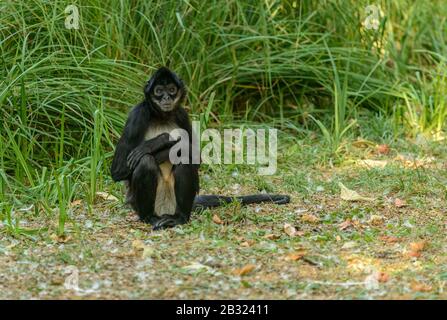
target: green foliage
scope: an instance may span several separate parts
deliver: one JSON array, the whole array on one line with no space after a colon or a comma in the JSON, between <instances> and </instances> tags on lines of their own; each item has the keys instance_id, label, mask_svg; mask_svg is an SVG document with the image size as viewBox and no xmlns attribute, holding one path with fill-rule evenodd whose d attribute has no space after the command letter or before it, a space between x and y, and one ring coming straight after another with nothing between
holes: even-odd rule
<instances>
[{"instance_id":1,"label":"green foliage","mask_svg":"<svg viewBox=\"0 0 447 320\"><path fill-rule=\"evenodd\" d=\"M302 135L320 128L331 153L339 153L343 140L352 135L361 110L371 110L393 121L395 127L404 126L404 133L413 136L421 134L442 139L447 112L446 107L446 26L447 6L444 1L377 1L381 8L378 30L366 29L363 24L367 16L365 9L369 2L349 0L301 1L121 1L103 0L74 1L80 12L80 29L65 29L67 1L3 1L0 6L0 206L34 203L46 213L59 201L80 196L93 203L96 190L108 179L109 161L114 145L122 129L128 109L142 98L142 86L154 69L162 65L167 65L178 72L188 85L189 91L187 105L194 117L198 116L204 127L213 122L246 121L263 121ZM79 186L64 196L63 176Z\"/></svg>"}]
</instances>

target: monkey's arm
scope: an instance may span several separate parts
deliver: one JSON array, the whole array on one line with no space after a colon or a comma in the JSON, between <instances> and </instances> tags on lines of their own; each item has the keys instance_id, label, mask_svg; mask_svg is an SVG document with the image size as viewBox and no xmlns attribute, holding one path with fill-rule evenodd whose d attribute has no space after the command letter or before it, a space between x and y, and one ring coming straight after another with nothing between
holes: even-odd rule
<instances>
[{"instance_id":1,"label":"monkey's arm","mask_svg":"<svg viewBox=\"0 0 447 320\"><path fill-rule=\"evenodd\" d=\"M122 136L117 145L112 163L111 172L112 179L117 182L119 181L128 180L131 174L131 170L128 167L126 163L128 154L131 150L129 144L126 140L124 136Z\"/></svg>"},{"instance_id":2,"label":"monkey's arm","mask_svg":"<svg viewBox=\"0 0 447 320\"><path fill-rule=\"evenodd\" d=\"M143 156L147 154L153 155L159 164L160 163L166 161L169 157L169 149L179 141L172 140L171 142L169 133L163 133L152 139L144 141L139 145L131 151L127 158L127 165L132 172L140 161Z\"/></svg>"},{"instance_id":3,"label":"monkey's arm","mask_svg":"<svg viewBox=\"0 0 447 320\"><path fill-rule=\"evenodd\" d=\"M147 110L147 107L144 102L132 109L129 115L124 128L123 133L116 147L114 157L112 162L111 171L112 179L116 181L130 180L129 179L133 171L127 166L127 158L129 154L134 148L140 144L143 139L149 123L149 114Z\"/></svg>"}]
</instances>

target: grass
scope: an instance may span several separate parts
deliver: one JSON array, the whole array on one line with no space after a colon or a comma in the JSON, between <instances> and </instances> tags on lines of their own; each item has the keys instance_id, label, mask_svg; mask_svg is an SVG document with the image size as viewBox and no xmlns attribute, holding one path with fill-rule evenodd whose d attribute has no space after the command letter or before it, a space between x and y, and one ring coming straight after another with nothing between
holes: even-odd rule
<instances>
[{"instance_id":1,"label":"grass","mask_svg":"<svg viewBox=\"0 0 447 320\"><path fill-rule=\"evenodd\" d=\"M441 208L446 196L446 182L442 167L445 160L445 125L447 114L447 41L447 6L444 1L376 1L380 8L378 30L368 29L364 26L368 1L341 0L309 1L152 1L74 1L80 12L79 30L64 27L66 2L32 0L27 1L2 1L0 8L0 259L8 273L15 270L8 257L29 257L45 247L49 256L41 265L56 266L75 264L96 275L110 263L118 265L109 271L116 276L120 258L123 264L142 264L129 242L138 238L156 248L157 258L151 262L165 271L150 271L160 276L171 274L179 276L189 297L196 280L204 295L214 287L206 285L208 278L189 279L187 266L191 257L219 252L224 257L218 270L226 276L218 281L218 288L240 288L249 297L259 297L272 288L276 297L299 297L286 292L301 292L305 297L360 298L370 294L357 286L329 284L346 281L351 275L340 244L355 240L370 258L383 246L379 237L382 233L401 235L402 239L389 250L400 254L420 238L427 238L430 245L420 258L406 261L410 265L421 264L423 269L407 268L386 284L386 294L373 297L395 297L412 293L408 280L419 276L433 288L414 297L443 297L442 285L446 272L437 259L444 260L442 236L445 211ZM202 185L208 192L287 192L293 195L294 202L286 207L261 209L261 214L233 205L196 217L190 225L166 232L152 233L149 227L131 221L121 204L123 187L112 182L109 173L111 157L130 107L141 100L143 84L154 70L161 65L167 65L178 73L188 86L187 108L193 120L200 120L201 128L250 127L274 127L280 129L279 174L266 178L256 176L252 166L203 165L201 169ZM357 160L372 158L377 144L388 144L398 159L383 157L391 162L385 168L359 169L353 167ZM251 260L258 261L255 274L261 273L271 264L272 272L285 277L271 275L271 282L264 279L235 280L230 271ZM377 197L373 204L351 204L338 201L339 183ZM22 296L56 297L65 294L56 287L39 288L49 280L33 278ZM291 265L274 259L302 245L309 253ZM280 231L286 222L303 228L305 236L290 240ZM293 213L302 209L318 216L321 221L315 226L308 226ZM347 218L362 222L347 233L336 226ZM95 234L101 246L133 254L119 258L94 245ZM383 215L386 223L379 228L369 225L370 215ZM407 199L408 206L398 210L386 201L396 198ZM312 272L287 285L286 280L301 269ZM269 231L282 233L276 241L262 238ZM211 219L217 213L227 224L218 226ZM4 293L15 297L21 295L18 287ZM52 271L42 270L42 277L52 272L62 277L57 268ZM223 290L222 298L240 293ZM121 201L104 200L105 194L116 197ZM162 292L151 291L149 296L162 297ZM237 183L244 190L228 189ZM435 157L433 163L425 164L429 156ZM329 277L339 271L339 280ZM175 262L175 251L183 252ZM172 296L182 296L171 288ZM245 241L250 246L240 248Z\"/></svg>"},{"instance_id":2,"label":"grass","mask_svg":"<svg viewBox=\"0 0 447 320\"><path fill-rule=\"evenodd\" d=\"M390 154L381 154L375 145L351 143L340 164L332 168L322 164L315 154L329 151L323 147L309 148L315 142L308 138L300 140L300 147L291 146L283 148L279 161L279 175L253 180L254 167L239 166L235 176L229 167L223 166L202 172L202 187L204 191L225 194L258 192L268 185L269 191L290 194L293 200L289 205L277 206L266 204L241 207L236 203L194 215L190 224L159 232L140 222L122 205L123 195L118 193L119 200L97 200L90 216L88 200L76 199L68 203L65 230L68 237L57 236L58 224L53 218L33 214L32 210L16 212L16 228L40 230L31 237L15 232L2 232L0 249L3 253L0 263L6 280L0 285L3 298L196 298L351 299L445 299L446 262L445 241L446 154L445 145L433 144L423 147L401 140L392 144ZM374 201L345 201L340 198L339 182L365 196L372 197ZM67 290L64 286L68 270L74 267L79 271L79 291ZM374 159L388 162L384 168L367 168L359 166L358 159ZM298 235L290 236L285 230L286 223L296 228ZM286 147L288 136L282 136L280 144ZM405 205L396 205L396 199L404 201ZM402 159L403 154L413 161Z\"/></svg>"}]
</instances>

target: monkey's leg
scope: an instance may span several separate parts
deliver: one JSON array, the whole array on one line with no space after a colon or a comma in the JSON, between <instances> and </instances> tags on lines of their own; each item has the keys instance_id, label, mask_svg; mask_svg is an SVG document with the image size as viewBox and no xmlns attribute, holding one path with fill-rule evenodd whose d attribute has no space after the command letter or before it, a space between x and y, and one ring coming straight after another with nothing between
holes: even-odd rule
<instances>
[{"instance_id":1,"label":"monkey's leg","mask_svg":"<svg viewBox=\"0 0 447 320\"><path fill-rule=\"evenodd\" d=\"M153 224L155 223L160 219L154 215L154 206L156 194L158 177L159 173L159 168L155 160L152 156L146 155L141 158L141 159L134 171L130 183L130 192L132 201L130 203L139 216L142 221Z\"/></svg>"},{"instance_id":2,"label":"monkey's leg","mask_svg":"<svg viewBox=\"0 0 447 320\"><path fill-rule=\"evenodd\" d=\"M198 191L198 174L197 170L193 165L179 164L174 167L173 172L175 182L174 186L176 199L176 210L174 215L165 215L161 216L159 221L154 224L154 229L161 229L175 226L180 224L184 224L189 221L195 196Z\"/></svg>"}]
</instances>

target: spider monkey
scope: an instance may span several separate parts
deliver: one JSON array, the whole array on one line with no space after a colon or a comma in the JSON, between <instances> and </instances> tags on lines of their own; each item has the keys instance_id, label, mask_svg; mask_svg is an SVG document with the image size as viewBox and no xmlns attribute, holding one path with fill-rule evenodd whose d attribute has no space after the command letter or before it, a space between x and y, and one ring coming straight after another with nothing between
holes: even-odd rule
<instances>
[{"instance_id":1,"label":"spider monkey","mask_svg":"<svg viewBox=\"0 0 447 320\"><path fill-rule=\"evenodd\" d=\"M198 195L199 189L199 165L192 162L192 152L189 152L188 160L175 164L171 163L169 154L172 147L181 140L174 140L170 134L175 129L184 129L188 135L187 147L192 148L192 129L187 112L181 105L186 95L186 89L181 79L166 67L162 67L156 71L144 87L144 101L135 106L130 112L122 135L117 144L111 168L111 174L114 181L125 181L127 185L127 201L137 213L142 221L150 223L154 230L171 227L188 222L192 211L199 211L237 200L243 205L262 202L272 202L278 204L288 203L291 199L286 195L273 195L265 194L231 197L212 195Z\"/></svg>"}]
</instances>

